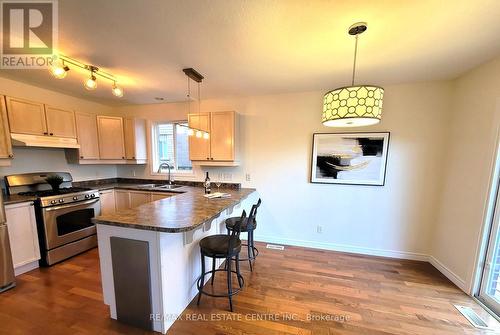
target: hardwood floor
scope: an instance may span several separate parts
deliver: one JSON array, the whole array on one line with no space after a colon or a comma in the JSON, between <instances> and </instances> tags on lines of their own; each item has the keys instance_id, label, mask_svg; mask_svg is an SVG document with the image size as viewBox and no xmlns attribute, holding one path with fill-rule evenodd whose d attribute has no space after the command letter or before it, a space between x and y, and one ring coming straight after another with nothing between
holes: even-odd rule
<instances>
[{"instance_id":1,"label":"hardwood floor","mask_svg":"<svg viewBox=\"0 0 500 335\"><path fill-rule=\"evenodd\" d=\"M270 334L369 334L377 335L398 334L493 334L472 328L464 317L454 308L453 303L477 307L475 303L428 263L361 256L293 247L286 247L285 251L270 250L259 244L260 254L255 265L254 272L250 274L247 262L241 264L246 283L244 290L234 298L235 313L227 312L228 304L226 299L203 296L199 308L194 300L167 334ZM17 277L17 287L0 295L0 334L143 334L148 333L110 319L108 309L103 303L102 298L97 248L50 268L37 269ZM225 290L225 277L223 273L216 278L214 290Z\"/></svg>"}]
</instances>

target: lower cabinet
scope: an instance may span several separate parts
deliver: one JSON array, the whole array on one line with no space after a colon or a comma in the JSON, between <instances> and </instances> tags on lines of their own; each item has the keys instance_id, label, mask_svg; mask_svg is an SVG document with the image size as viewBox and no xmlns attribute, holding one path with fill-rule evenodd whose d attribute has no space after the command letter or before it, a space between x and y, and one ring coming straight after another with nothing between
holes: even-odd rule
<instances>
[{"instance_id":1,"label":"lower cabinet","mask_svg":"<svg viewBox=\"0 0 500 335\"><path fill-rule=\"evenodd\" d=\"M100 192L101 214L101 215L105 215L112 214L116 211L115 206L115 192L112 188L111 190L105 190Z\"/></svg>"},{"instance_id":2,"label":"lower cabinet","mask_svg":"<svg viewBox=\"0 0 500 335\"><path fill-rule=\"evenodd\" d=\"M5 207L6 217L9 235L9 239L14 266L17 275L39 266L37 262L40 258L39 244L33 202L26 202L22 203L7 205ZM29 266L32 262L34 266Z\"/></svg>"},{"instance_id":3,"label":"lower cabinet","mask_svg":"<svg viewBox=\"0 0 500 335\"><path fill-rule=\"evenodd\" d=\"M173 196L174 194L159 192L150 192L130 190L125 190L117 189L115 190L111 190L101 191L101 213L104 215L117 211L134 208L147 203L159 200Z\"/></svg>"}]
</instances>

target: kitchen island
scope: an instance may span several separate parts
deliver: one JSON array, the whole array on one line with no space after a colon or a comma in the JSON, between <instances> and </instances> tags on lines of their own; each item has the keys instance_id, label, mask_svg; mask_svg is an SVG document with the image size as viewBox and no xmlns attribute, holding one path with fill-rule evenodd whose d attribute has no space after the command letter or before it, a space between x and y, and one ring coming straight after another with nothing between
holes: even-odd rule
<instances>
[{"instance_id":1,"label":"kitchen island","mask_svg":"<svg viewBox=\"0 0 500 335\"><path fill-rule=\"evenodd\" d=\"M110 307L111 318L145 329L165 333L197 294L196 281L202 271L198 243L203 237L214 234L225 233L224 220L230 216L239 216L244 208L250 208L257 197L255 189L223 190L232 197L223 199L206 199L202 188L184 186L176 191L174 196L108 215L96 217L97 232L104 302ZM211 260L207 260L207 268L211 267Z\"/></svg>"}]
</instances>

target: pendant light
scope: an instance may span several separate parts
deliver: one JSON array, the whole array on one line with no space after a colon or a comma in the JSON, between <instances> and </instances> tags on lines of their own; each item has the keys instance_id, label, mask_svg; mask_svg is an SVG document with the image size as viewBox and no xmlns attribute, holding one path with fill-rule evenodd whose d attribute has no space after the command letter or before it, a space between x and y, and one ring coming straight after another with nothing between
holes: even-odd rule
<instances>
[{"instance_id":1,"label":"pendant light","mask_svg":"<svg viewBox=\"0 0 500 335\"><path fill-rule=\"evenodd\" d=\"M187 77L187 92L188 110L188 114L192 113L191 112L191 91L190 80L197 82L198 88L197 86L198 92L198 114L202 115L201 114L201 83L204 78L202 75L192 68L184 68L183 71ZM187 128L187 136L194 136L197 138L201 138L207 140L210 138L209 132L204 130L182 125L178 125Z\"/></svg>"},{"instance_id":2,"label":"pendant light","mask_svg":"<svg viewBox=\"0 0 500 335\"><path fill-rule=\"evenodd\" d=\"M349 35L355 36L355 43L353 68L351 86L343 87L327 92L324 96L323 103L322 123L326 126L331 127L353 127L366 126L376 124L381 121L384 89L380 87L372 85L354 85L355 79L357 54L358 36L368 29L365 22L360 22L352 25L348 31Z\"/></svg>"}]
</instances>

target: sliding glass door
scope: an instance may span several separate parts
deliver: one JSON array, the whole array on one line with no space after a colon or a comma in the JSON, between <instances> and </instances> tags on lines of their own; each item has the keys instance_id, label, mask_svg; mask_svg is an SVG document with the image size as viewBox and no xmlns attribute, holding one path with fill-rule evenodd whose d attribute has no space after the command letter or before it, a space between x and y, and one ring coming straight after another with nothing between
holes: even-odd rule
<instances>
[{"instance_id":1,"label":"sliding glass door","mask_svg":"<svg viewBox=\"0 0 500 335\"><path fill-rule=\"evenodd\" d=\"M484 264L480 288L478 297L484 304L498 315L500 316L500 192L498 192L495 205L495 209L489 237L486 256Z\"/></svg>"}]
</instances>

